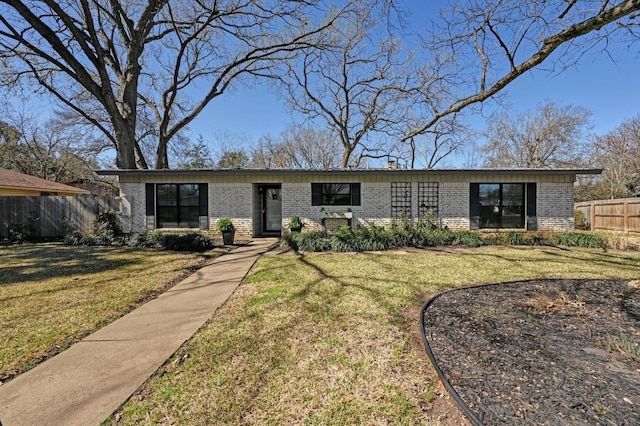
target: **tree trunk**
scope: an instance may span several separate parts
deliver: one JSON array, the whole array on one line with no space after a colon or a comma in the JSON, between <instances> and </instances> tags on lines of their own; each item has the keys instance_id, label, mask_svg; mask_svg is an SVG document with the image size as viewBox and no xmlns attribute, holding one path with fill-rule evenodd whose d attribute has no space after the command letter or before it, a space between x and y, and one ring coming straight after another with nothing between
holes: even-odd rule
<instances>
[{"instance_id":1,"label":"tree trunk","mask_svg":"<svg viewBox=\"0 0 640 426\"><path fill-rule=\"evenodd\" d=\"M125 120L112 120L114 125L116 146L116 165L118 169L137 169L135 150L135 134L130 131L128 124Z\"/></svg>"},{"instance_id":2,"label":"tree trunk","mask_svg":"<svg viewBox=\"0 0 640 426\"><path fill-rule=\"evenodd\" d=\"M169 169L167 147L168 141L166 137L161 134L159 137L154 164L154 169Z\"/></svg>"},{"instance_id":3,"label":"tree trunk","mask_svg":"<svg viewBox=\"0 0 640 426\"><path fill-rule=\"evenodd\" d=\"M353 148L349 147L343 145L344 149L343 150L340 167L343 168L348 168L349 166L349 162L351 155L353 151Z\"/></svg>"}]
</instances>

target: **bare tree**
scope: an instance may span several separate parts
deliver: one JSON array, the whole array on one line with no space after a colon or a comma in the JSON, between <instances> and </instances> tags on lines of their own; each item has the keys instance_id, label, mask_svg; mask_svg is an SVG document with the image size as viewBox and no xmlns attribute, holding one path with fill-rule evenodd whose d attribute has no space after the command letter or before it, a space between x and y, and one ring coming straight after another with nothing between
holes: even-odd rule
<instances>
[{"instance_id":1,"label":"bare tree","mask_svg":"<svg viewBox=\"0 0 640 426\"><path fill-rule=\"evenodd\" d=\"M547 102L533 110L515 114L505 113L497 115L490 120L485 135L487 143L481 148L485 155L485 164L491 167L552 168L577 166L586 162L586 152L587 132L591 113L584 108L571 105L560 106L552 102Z\"/></svg>"},{"instance_id":2,"label":"bare tree","mask_svg":"<svg viewBox=\"0 0 640 426\"><path fill-rule=\"evenodd\" d=\"M257 167L280 168L335 168L340 166L341 146L334 134L328 130L305 126L290 126L281 133L278 139L268 136L261 138L252 150L252 164Z\"/></svg>"},{"instance_id":3,"label":"bare tree","mask_svg":"<svg viewBox=\"0 0 640 426\"><path fill-rule=\"evenodd\" d=\"M495 96L517 78L544 63L550 72L559 72L578 63L579 59L590 49L606 49L611 43L635 43L638 39L638 24L640 2L636 0L593 0L577 1L471 0L442 12L438 20L432 20L429 34L424 37L425 53L430 58L421 70L421 102L427 118L415 123L403 137L405 141L429 131L442 119Z\"/></svg>"},{"instance_id":4,"label":"bare tree","mask_svg":"<svg viewBox=\"0 0 640 426\"><path fill-rule=\"evenodd\" d=\"M594 146L593 161L599 166L605 168L602 177L606 185L608 198L640 196L640 114L636 117L626 120L617 128L603 136L597 138Z\"/></svg>"},{"instance_id":5,"label":"bare tree","mask_svg":"<svg viewBox=\"0 0 640 426\"><path fill-rule=\"evenodd\" d=\"M192 2L175 0L116 1L84 0L0 0L0 59L11 62L11 74L3 74L3 81L10 85L32 80L61 103L100 130L116 149L116 165L120 168L147 168L150 164L139 142L145 137L139 134L139 116L150 118L154 121L155 151L154 168L169 167L168 142L186 126L215 98L227 90L235 81L247 76L267 76L278 61L289 59L297 50L313 44L321 46L320 34L331 25L336 16L316 10L320 0L217 0Z\"/></svg>"},{"instance_id":6,"label":"bare tree","mask_svg":"<svg viewBox=\"0 0 640 426\"><path fill-rule=\"evenodd\" d=\"M13 111L4 111L4 116L7 122L0 123L0 167L5 168L49 180L63 182L79 179L94 179L93 170L97 165L95 156L88 150L81 149L83 136L60 121L52 120L40 122L35 114L20 113Z\"/></svg>"},{"instance_id":7,"label":"bare tree","mask_svg":"<svg viewBox=\"0 0 640 426\"><path fill-rule=\"evenodd\" d=\"M329 35L331 39L324 49L310 48L304 51L297 62L290 63L280 79L281 85L291 108L300 113L310 122L316 120L323 121L342 147L340 166L358 165L362 158L389 156L389 142L395 141L400 133L399 127L410 105L411 84L410 57L402 55L400 42L388 32L388 3L362 0L348 15L344 15L337 21Z\"/></svg>"},{"instance_id":8,"label":"bare tree","mask_svg":"<svg viewBox=\"0 0 640 426\"><path fill-rule=\"evenodd\" d=\"M184 138L183 139L179 134L173 141L184 139L180 144L174 144L171 150L172 152L172 156L176 162L178 168L185 169L205 169L212 168L215 164L208 144L201 135L194 141Z\"/></svg>"},{"instance_id":9,"label":"bare tree","mask_svg":"<svg viewBox=\"0 0 640 426\"><path fill-rule=\"evenodd\" d=\"M468 143L470 131L459 118L457 113L450 116L445 117L435 124L422 134L414 136L407 141L410 149L410 168L415 168L417 163L422 167L428 169L433 169L437 167L450 156L459 151Z\"/></svg>"}]
</instances>

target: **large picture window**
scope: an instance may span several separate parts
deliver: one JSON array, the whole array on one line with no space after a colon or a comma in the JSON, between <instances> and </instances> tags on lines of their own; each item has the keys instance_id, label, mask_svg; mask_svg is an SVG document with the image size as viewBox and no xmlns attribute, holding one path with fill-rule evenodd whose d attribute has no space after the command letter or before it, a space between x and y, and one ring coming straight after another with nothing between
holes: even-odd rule
<instances>
[{"instance_id":1,"label":"large picture window","mask_svg":"<svg viewBox=\"0 0 640 426\"><path fill-rule=\"evenodd\" d=\"M312 183L312 205L317 206L315 205L351 206L360 205L360 183Z\"/></svg>"},{"instance_id":2,"label":"large picture window","mask_svg":"<svg viewBox=\"0 0 640 426\"><path fill-rule=\"evenodd\" d=\"M158 228L199 228L200 204L200 184L156 184L156 219Z\"/></svg>"},{"instance_id":3,"label":"large picture window","mask_svg":"<svg viewBox=\"0 0 640 426\"><path fill-rule=\"evenodd\" d=\"M519 229L525 227L525 185L520 183L506 183L502 184L478 184L479 224L479 228L506 228Z\"/></svg>"}]
</instances>

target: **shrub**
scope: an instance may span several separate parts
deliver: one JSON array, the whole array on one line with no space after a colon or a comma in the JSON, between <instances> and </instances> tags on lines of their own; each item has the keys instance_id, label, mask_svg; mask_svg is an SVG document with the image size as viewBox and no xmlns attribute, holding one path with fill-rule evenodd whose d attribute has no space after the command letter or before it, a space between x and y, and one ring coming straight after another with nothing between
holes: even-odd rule
<instances>
[{"instance_id":1,"label":"shrub","mask_svg":"<svg viewBox=\"0 0 640 426\"><path fill-rule=\"evenodd\" d=\"M93 224L93 231L94 235L98 236L106 234L117 235L121 235L121 230L118 219L117 215L113 210L108 210L97 214Z\"/></svg>"},{"instance_id":2,"label":"shrub","mask_svg":"<svg viewBox=\"0 0 640 426\"><path fill-rule=\"evenodd\" d=\"M555 236L551 239L551 243L555 245L579 247L600 248L606 248L606 243L604 239L598 235L587 233L568 232Z\"/></svg>"},{"instance_id":3,"label":"shrub","mask_svg":"<svg viewBox=\"0 0 640 426\"><path fill-rule=\"evenodd\" d=\"M213 241L210 238L198 233L189 233L185 234L161 234L159 237L160 246L169 250L180 251L187 251L202 252L210 249L214 247Z\"/></svg>"},{"instance_id":4,"label":"shrub","mask_svg":"<svg viewBox=\"0 0 640 426\"><path fill-rule=\"evenodd\" d=\"M37 219L33 218L29 218L24 222L18 222L6 223L4 224L7 230L8 234L8 241L15 243L21 243L33 241L37 240L38 235L36 227L37 223Z\"/></svg>"},{"instance_id":5,"label":"shrub","mask_svg":"<svg viewBox=\"0 0 640 426\"><path fill-rule=\"evenodd\" d=\"M130 247L147 248L157 248L161 247L160 240L161 233L150 232L144 231L134 233L129 236L128 244Z\"/></svg>"},{"instance_id":6,"label":"shrub","mask_svg":"<svg viewBox=\"0 0 640 426\"><path fill-rule=\"evenodd\" d=\"M574 216L575 228L579 230L589 230L590 228L588 223L587 222L585 214L581 211L579 210L575 210L574 212Z\"/></svg>"},{"instance_id":7,"label":"shrub","mask_svg":"<svg viewBox=\"0 0 640 426\"><path fill-rule=\"evenodd\" d=\"M462 231L458 232L453 232L453 241L450 243L453 245L459 245L469 247L478 247L484 244L482 237L477 233L470 231Z\"/></svg>"},{"instance_id":8,"label":"shrub","mask_svg":"<svg viewBox=\"0 0 640 426\"><path fill-rule=\"evenodd\" d=\"M168 250L181 251L189 251L200 252L208 250L214 247L213 241L208 237L198 233L176 234L166 234L155 232L141 231L128 236L124 235L114 235L109 231L93 236L74 231L68 234L64 238L63 243L69 245L85 245L89 246L98 245L103 246L118 245L127 245L131 247L144 248L163 248Z\"/></svg>"},{"instance_id":9,"label":"shrub","mask_svg":"<svg viewBox=\"0 0 640 426\"><path fill-rule=\"evenodd\" d=\"M389 247L404 247L411 246L415 245L415 240L419 239L419 231L416 231L415 228L403 229L396 227L392 226L389 232Z\"/></svg>"},{"instance_id":10,"label":"shrub","mask_svg":"<svg viewBox=\"0 0 640 426\"><path fill-rule=\"evenodd\" d=\"M324 231L312 231L314 232L298 233L287 234L283 239L283 244L297 251L301 251L318 252L330 250L329 236Z\"/></svg>"},{"instance_id":11,"label":"shrub","mask_svg":"<svg viewBox=\"0 0 640 426\"><path fill-rule=\"evenodd\" d=\"M527 244L527 242L523 234L518 232L509 232L507 235L506 239L508 244L511 245L523 245Z\"/></svg>"},{"instance_id":12,"label":"shrub","mask_svg":"<svg viewBox=\"0 0 640 426\"><path fill-rule=\"evenodd\" d=\"M391 233L386 230L382 227L374 225L366 227L357 227L352 230L354 245L357 250L355 251L376 251L385 250L390 247L392 242Z\"/></svg>"},{"instance_id":13,"label":"shrub","mask_svg":"<svg viewBox=\"0 0 640 426\"><path fill-rule=\"evenodd\" d=\"M74 231L64 236L63 243L63 244L68 245L86 245L84 241L85 236L80 232L78 231Z\"/></svg>"},{"instance_id":14,"label":"shrub","mask_svg":"<svg viewBox=\"0 0 640 426\"><path fill-rule=\"evenodd\" d=\"M415 227L422 231L433 231L439 228L438 218L437 215L433 209L429 209L424 217L418 219Z\"/></svg>"},{"instance_id":15,"label":"shrub","mask_svg":"<svg viewBox=\"0 0 640 426\"><path fill-rule=\"evenodd\" d=\"M353 251L361 251L360 246L358 239L353 231L351 227L345 226L341 226L331 234L329 243L332 251L344 252Z\"/></svg>"}]
</instances>

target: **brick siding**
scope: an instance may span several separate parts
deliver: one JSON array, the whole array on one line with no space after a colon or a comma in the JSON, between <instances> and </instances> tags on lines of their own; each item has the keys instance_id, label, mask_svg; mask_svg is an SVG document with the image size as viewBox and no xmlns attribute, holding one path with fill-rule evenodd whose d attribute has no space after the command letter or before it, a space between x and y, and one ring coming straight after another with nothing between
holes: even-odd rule
<instances>
[{"instance_id":1,"label":"brick siding","mask_svg":"<svg viewBox=\"0 0 640 426\"><path fill-rule=\"evenodd\" d=\"M406 175L360 176L334 176L330 174L282 176L275 174L247 175L239 177L209 178L200 175L196 180L191 176L161 176L147 179L122 177L120 181L122 201L121 212L123 230L127 232L154 228L156 219L145 214L145 182L164 183L195 183L208 182L208 222L209 232L216 234L216 225L219 219L225 217L231 218L239 235L260 235L262 215L260 195L257 190L261 184L281 184L282 216L282 231L286 234L289 220L294 216L300 216L305 224L304 231L323 229L321 206L312 206L311 182L333 182L338 183L361 182L361 206L324 206L328 211L345 212L350 209L353 216L352 225L374 225L387 226L392 223L391 212L391 182L409 182L411 187L411 218L413 222L417 221L419 209L418 182L437 182L433 176ZM522 176L514 175L478 176L461 174L440 178L438 186L438 223L453 230L465 230L470 228L469 208L470 182L537 182L537 217L539 230L552 232L574 230L573 207L573 178L569 176L547 176L539 178L533 175ZM325 225L334 226L327 221Z\"/></svg>"}]
</instances>

